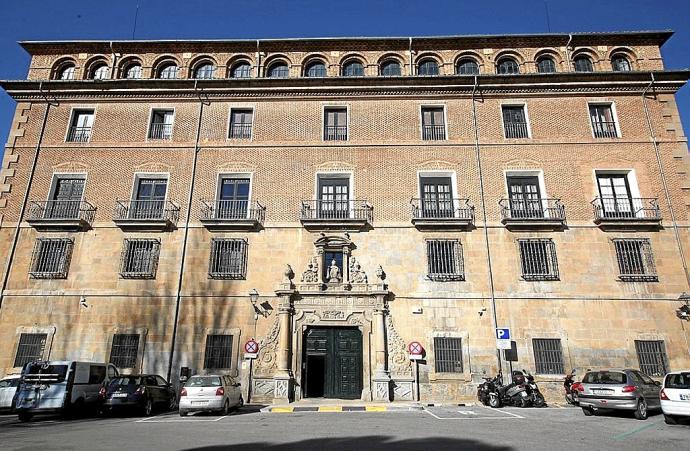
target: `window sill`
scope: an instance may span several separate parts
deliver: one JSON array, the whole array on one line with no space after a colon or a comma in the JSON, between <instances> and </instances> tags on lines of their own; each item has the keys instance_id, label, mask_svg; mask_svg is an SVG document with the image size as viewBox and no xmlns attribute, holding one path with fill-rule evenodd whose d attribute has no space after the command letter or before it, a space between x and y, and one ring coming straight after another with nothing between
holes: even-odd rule
<instances>
[{"instance_id":1,"label":"window sill","mask_svg":"<svg viewBox=\"0 0 690 451\"><path fill-rule=\"evenodd\" d=\"M429 381L448 381L467 382L471 382L472 378L470 373L447 373L444 372L440 373L429 373Z\"/></svg>"}]
</instances>

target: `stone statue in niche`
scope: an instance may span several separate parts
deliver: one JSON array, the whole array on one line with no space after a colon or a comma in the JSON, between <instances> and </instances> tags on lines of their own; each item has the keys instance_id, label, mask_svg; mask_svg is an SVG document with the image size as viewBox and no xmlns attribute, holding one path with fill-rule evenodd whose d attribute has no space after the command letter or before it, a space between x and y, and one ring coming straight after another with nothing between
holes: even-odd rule
<instances>
[{"instance_id":1,"label":"stone statue in niche","mask_svg":"<svg viewBox=\"0 0 690 451\"><path fill-rule=\"evenodd\" d=\"M368 279L366 273L361 269L361 265L356 260L354 257L352 257L350 267L350 281L353 283L368 283Z\"/></svg>"},{"instance_id":2,"label":"stone statue in niche","mask_svg":"<svg viewBox=\"0 0 690 451\"><path fill-rule=\"evenodd\" d=\"M340 273L340 269L337 265L335 259L333 259L328 269L328 283L340 283L342 279Z\"/></svg>"},{"instance_id":3,"label":"stone statue in niche","mask_svg":"<svg viewBox=\"0 0 690 451\"><path fill-rule=\"evenodd\" d=\"M307 270L304 271L302 275L301 281L307 283L314 283L318 282L318 263L316 259L312 257L308 264Z\"/></svg>"}]
</instances>

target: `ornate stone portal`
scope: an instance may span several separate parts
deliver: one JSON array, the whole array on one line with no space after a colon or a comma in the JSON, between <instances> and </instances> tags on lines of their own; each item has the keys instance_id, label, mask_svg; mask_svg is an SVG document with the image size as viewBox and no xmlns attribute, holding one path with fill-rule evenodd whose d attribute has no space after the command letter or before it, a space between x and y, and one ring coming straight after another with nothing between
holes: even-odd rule
<instances>
[{"instance_id":1,"label":"ornate stone portal","mask_svg":"<svg viewBox=\"0 0 690 451\"><path fill-rule=\"evenodd\" d=\"M389 401L393 399L412 399L412 369L406 354L405 344L395 331L388 309L389 295L383 269L378 266L376 283L368 283L368 277L357 260L350 255L354 245L347 234L343 237L322 235L315 243L317 255L310 260L298 283L293 283L294 272L289 265L285 269L282 283L276 293L279 299L278 316L266 337L261 340L260 351L254 370L252 391L256 400L278 403L295 401L305 396L302 383L305 365L303 361L304 333L310 326L345 327L357 327L362 335L362 400ZM342 270L333 262L323 262L326 252L343 252ZM328 268L321 273L318 268Z\"/></svg>"}]
</instances>

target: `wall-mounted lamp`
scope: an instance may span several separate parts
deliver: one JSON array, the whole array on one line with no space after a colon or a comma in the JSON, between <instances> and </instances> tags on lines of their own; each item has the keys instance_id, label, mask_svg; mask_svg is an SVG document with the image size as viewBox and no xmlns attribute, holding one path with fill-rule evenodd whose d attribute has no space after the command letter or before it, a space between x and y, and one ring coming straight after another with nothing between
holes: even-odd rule
<instances>
[{"instance_id":1,"label":"wall-mounted lamp","mask_svg":"<svg viewBox=\"0 0 690 451\"><path fill-rule=\"evenodd\" d=\"M679 319L683 320L690 321L690 294L684 293L677 299L683 303L683 305L676 309L676 315Z\"/></svg>"},{"instance_id":2,"label":"wall-mounted lamp","mask_svg":"<svg viewBox=\"0 0 690 451\"><path fill-rule=\"evenodd\" d=\"M254 288L248 293L249 295L250 301L253 307L255 315L255 320L258 319L259 314L260 315L265 316L265 313L261 310L257 304L258 303L259 295L258 291Z\"/></svg>"},{"instance_id":3,"label":"wall-mounted lamp","mask_svg":"<svg viewBox=\"0 0 690 451\"><path fill-rule=\"evenodd\" d=\"M84 308L88 308L90 306L88 306L86 298L83 296L81 296L79 300L79 303L80 307Z\"/></svg>"}]
</instances>

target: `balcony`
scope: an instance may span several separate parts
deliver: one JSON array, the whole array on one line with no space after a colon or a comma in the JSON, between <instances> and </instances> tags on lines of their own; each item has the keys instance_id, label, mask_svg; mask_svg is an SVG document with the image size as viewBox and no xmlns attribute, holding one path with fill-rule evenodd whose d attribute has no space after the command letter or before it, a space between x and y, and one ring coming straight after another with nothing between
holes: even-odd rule
<instances>
[{"instance_id":1,"label":"balcony","mask_svg":"<svg viewBox=\"0 0 690 451\"><path fill-rule=\"evenodd\" d=\"M432 202L424 201L418 198L415 198L410 201L412 212L412 223L418 228L453 228L462 229L470 227L474 221L474 206L470 205L468 199L451 199Z\"/></svg>"},{"instance_id":2,"label":"balcony","mask_svg":"<svg viewBox=\"0 0 690 451\"><path fill-rule=\"evenodd\" d=\"M150 127L148 139L152 140L171 140L172 138L173 124L163 123L152 123Z\"/></svg>"},{"instance_id":3,"label":"balcony","mask_svg":"<svg viewBox=\"0 0 690 451\"><path fill-rule=\"evenodd\" d=\"M446 140L445 125L422 125L422 136L423 140Z\"/></svg>"},{"instance_id":4,"label":"balcony","mask_svg":"<svg viewBox=\"0 0 690 451\"><path fill-rule=\"evenodd\" d=\"M512 139L520 139L529 138L529 132L527 123L523 122L505 122L504 125L505 134L505 138Z\"/></svg>"},{"instance_id":5,"label":"balcony","mask_svg":"<svg viewBox=\"0 0 690 451\"><path fill-rule=\"evenodd\" d=\"M242 200L201 200L201 208L200 221L209 229L257 230L263 226L266 208L256 201Z\"/></svg>"},{"instance_id":6,"label":"balcony","mask_svg":"<svg viewBox=\"0 0 690 451\"><path fill-rule=\"evenodd\" d=\"M73 126L69 128L66 141L71 142L89 142L92 128L90 127L85 127Z\"/></svg>"},{"instance_id":7,"label":"balcony","mask_svg":"<svg viewBox=\"0 0 690 451\"><path fill-rule=\"evenodd\" d=\"M559 199L539 198L541 199L500 199L499 204L501 211L502 222L506 227L513 228L562 228L565 224L566 217L565 212L565 208Z\"/></svg>"},{"instance_id":8,"label":"balcony","mask_svg":"<svg viewBox=\"0 0 690 451\"><path fill-rule=\"evenodd\" d=\"M348 139L347 132L347 126L324 126L324 141L345 141Z\"/></svg>"},{"instance_id":9,"label":"balcony","mask_svg":"<svg viewBox=\"0 0 690 451\"><path fill-rule=\"evenodd\" d=\"M617 138L618 136L616 127L616 123L612 121L593 121L592 126L593 126L594 136L597 138Z\"/></svg>"},{"instance_id":10,"label":"balcony","mask_svg":"<svg viewBox=\"0 0 690 451\"><path fill-rule=\"evenodd\" d=\"M603 228L608 227L612 228L641 227L660 227L662 218L661 213L657 198L627 198L597 197L591 202L594 210L594 223Z\"/></svg>"},{"instance_id":11,"label":"balcony","mask_svg":"<svg viewBox=\"0 0 690 451\"><path fill-rule=\"evenodd\" d=\"M300 221L305 228L313 230L363 230L371 226L373 221L373 207L368 204L366 200L303 200L300 215Z\"/></svg>"},{"instance_id":12,"label":"balcony","mask_svg":"<svg viewBox=\"0 0 690 451\"><path fill-rule=\"evenodd\" d=\"M232 123L230 126L229 139L251 139L252 135L252 123Z\"/></svg>"},{"instance_id":13,"label":"balcony","mask_svg":"<svg viewBox=\"0 0 690 451\"><path fill-rule=\"evenodd\" d=\"M79 230L89 228L95 219L96 208L88 202L84 201L56 200L51 201L31 201L28 207L27 222L35 228L46 230L52 229L69 230Z\"/></svg>"},{"instance_id":14,"label":"balcony","mask_svg":"<svg viewBox=\"0 0 690 451\"><path fill-rule=\"evenodd\" d=\"M170 201L156 200L140 200L124 201L118 200L116 203L113 220L115 224L124 229L159 230L167 230L175 227L179 219L180 207Z\"/></svg>"}]
</instances>

